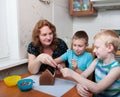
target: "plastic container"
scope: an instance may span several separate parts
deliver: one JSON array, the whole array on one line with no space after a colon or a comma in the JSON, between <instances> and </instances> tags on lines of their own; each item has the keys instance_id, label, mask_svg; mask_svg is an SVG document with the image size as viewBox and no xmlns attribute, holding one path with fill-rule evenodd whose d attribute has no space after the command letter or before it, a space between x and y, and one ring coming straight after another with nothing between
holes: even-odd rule
<instances>
[{"instance_id":1,"label":"plastic container","mask_svg":"<svg viewBox=\"0 0 120 97\"><path fill-rule=\"evenodd\" d=\"M31 90L34 82L32 79L22 79L20 80L19 80L17 84L19 89L22 91L27 91Z\"/></svg>"},{"instance_id":2,"label":"plastic container","mask_svg":"<svg viewBox=\"0 0 120 97\"><path fill-rule=\"evenodd\" d=\"M18 81L21 79L21 76L15 75L10 76L6 77L3 79L5 84L10 87L12 86L16 86Z\"/></svg>"}]
</instances>

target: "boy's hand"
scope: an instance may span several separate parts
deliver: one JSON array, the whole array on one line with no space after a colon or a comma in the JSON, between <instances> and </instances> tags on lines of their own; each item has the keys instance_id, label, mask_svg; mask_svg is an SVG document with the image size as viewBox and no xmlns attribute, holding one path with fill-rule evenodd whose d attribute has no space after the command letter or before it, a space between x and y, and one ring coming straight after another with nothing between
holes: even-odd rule
<instances>
[{"instance_id":1,"label":"boy's hand","mask_svg":"<svg viewBox=\"0 0 120 97\"><path fill-rule=\"evenodd\" d=\"M90 93L88 89L85 85L79 84L77 84L76 88L79 95L81 95L83 97L90 97Z\"/></svg>"},{"instance_id":2,"label":"boy's hand","mask_svg":"<svg viewBox=\"0 0 120 97\"><path fill-rule=\"evenodd\" d=\"M64 68L60 70L63 76L63 77L67 77L72 78L72 75L74 71L68 68Z\"/></svg>"},{"instance_id":3,"label":"boy's hand","mask_svg":"<svg viewBox=\"0 0 120 97\"><path fill-rule=\"evenodd\" d=\"M78 69L77 68L77 61L74 59L72 59L71 61L73 69L74 70Z\"/></svg>"}]
</instances>

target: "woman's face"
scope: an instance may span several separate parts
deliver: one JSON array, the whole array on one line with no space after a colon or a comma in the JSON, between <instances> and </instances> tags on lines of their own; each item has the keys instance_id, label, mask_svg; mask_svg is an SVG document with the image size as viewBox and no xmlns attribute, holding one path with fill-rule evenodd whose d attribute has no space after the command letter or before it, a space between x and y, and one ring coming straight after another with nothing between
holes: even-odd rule
<instances>
[{"instance_id":1,"label":"woman's face","mask_svg":"<svg viewBox=\"0 0 120 97\"><path fill-rule=\"evenodd\" d=\"M87 46L86 43L85 39L73 39L73 47L72 47L76 55L80 55L83 54Z\"/></svg>"},{"instance_id":2,"label":"woman's face","mask_svg":"<svg viewBox=\"0 0 120 97\"><path fill-rule=\"evenodd\" d=\"M40 31L39 38L41 43L44 47L49 46L50 46L51 42L52 44L53 38L53 32L51 30L48 26L45 26L41 28Z\"/></svg>"}]
</instances>

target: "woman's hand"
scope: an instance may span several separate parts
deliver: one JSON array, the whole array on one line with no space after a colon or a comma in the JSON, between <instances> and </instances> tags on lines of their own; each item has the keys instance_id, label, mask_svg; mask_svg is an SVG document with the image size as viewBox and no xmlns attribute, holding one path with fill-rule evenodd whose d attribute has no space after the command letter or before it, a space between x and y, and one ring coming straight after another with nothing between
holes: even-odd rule
<instances>
[{"instance_id":1,"label":"woman's hand","mask_svg":"<svg viewBox=\"0 0 120 97\"><path fill-rule=\"evenodd\" d=\"M65 68L63 65L59 64L58 63L57 67L59 71L64 68Z\"/></svg>"},{"instance_id":2,"label":"woman's hand","mask_svg":"<svg viewBox=\"0 0 120 97\"><path fill-rule=\"evenodd\" d=\"M79 84L77 84L76 88L79 95L81 95L83 97L90 97L90 93L88 89L85 85Z\"/></svg>"},{"instance_id":3,"label":"woman's hand","mask_svg":"<svg viewBox=\"0 0 120 97\"><path fill-rule=\"evenodd\" d=\"M39 55L38 58L41 63L51 65L49 66L56 67L57 65L57 64L51 56L47 54L43 53Z\"/></svg>"}]
</instances>

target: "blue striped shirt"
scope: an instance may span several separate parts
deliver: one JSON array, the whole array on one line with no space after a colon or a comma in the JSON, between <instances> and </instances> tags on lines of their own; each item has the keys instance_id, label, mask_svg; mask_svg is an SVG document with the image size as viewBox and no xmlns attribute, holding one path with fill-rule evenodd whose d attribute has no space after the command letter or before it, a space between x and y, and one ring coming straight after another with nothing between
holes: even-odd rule
<instances>
[{"instance_id":1,"label":"blue striped shirt","mask_svg":"<svg viewBox=\"0 0 120 97\"><path fill-rule=\"evenodd\" d=\"M106 65L102 65L102 60L99 60L96 66L95 73L95 78L96 82L98 82L104 78L105 76L106 78L106 76L110 71L112 69L116 67L120 66L120 64L119 64L117 60L116 62L116 60L111 63ZM97 97L120 97L120 80L116 80L111 86L99 94L97 94Z\"/></svg>"}]
</instances>

